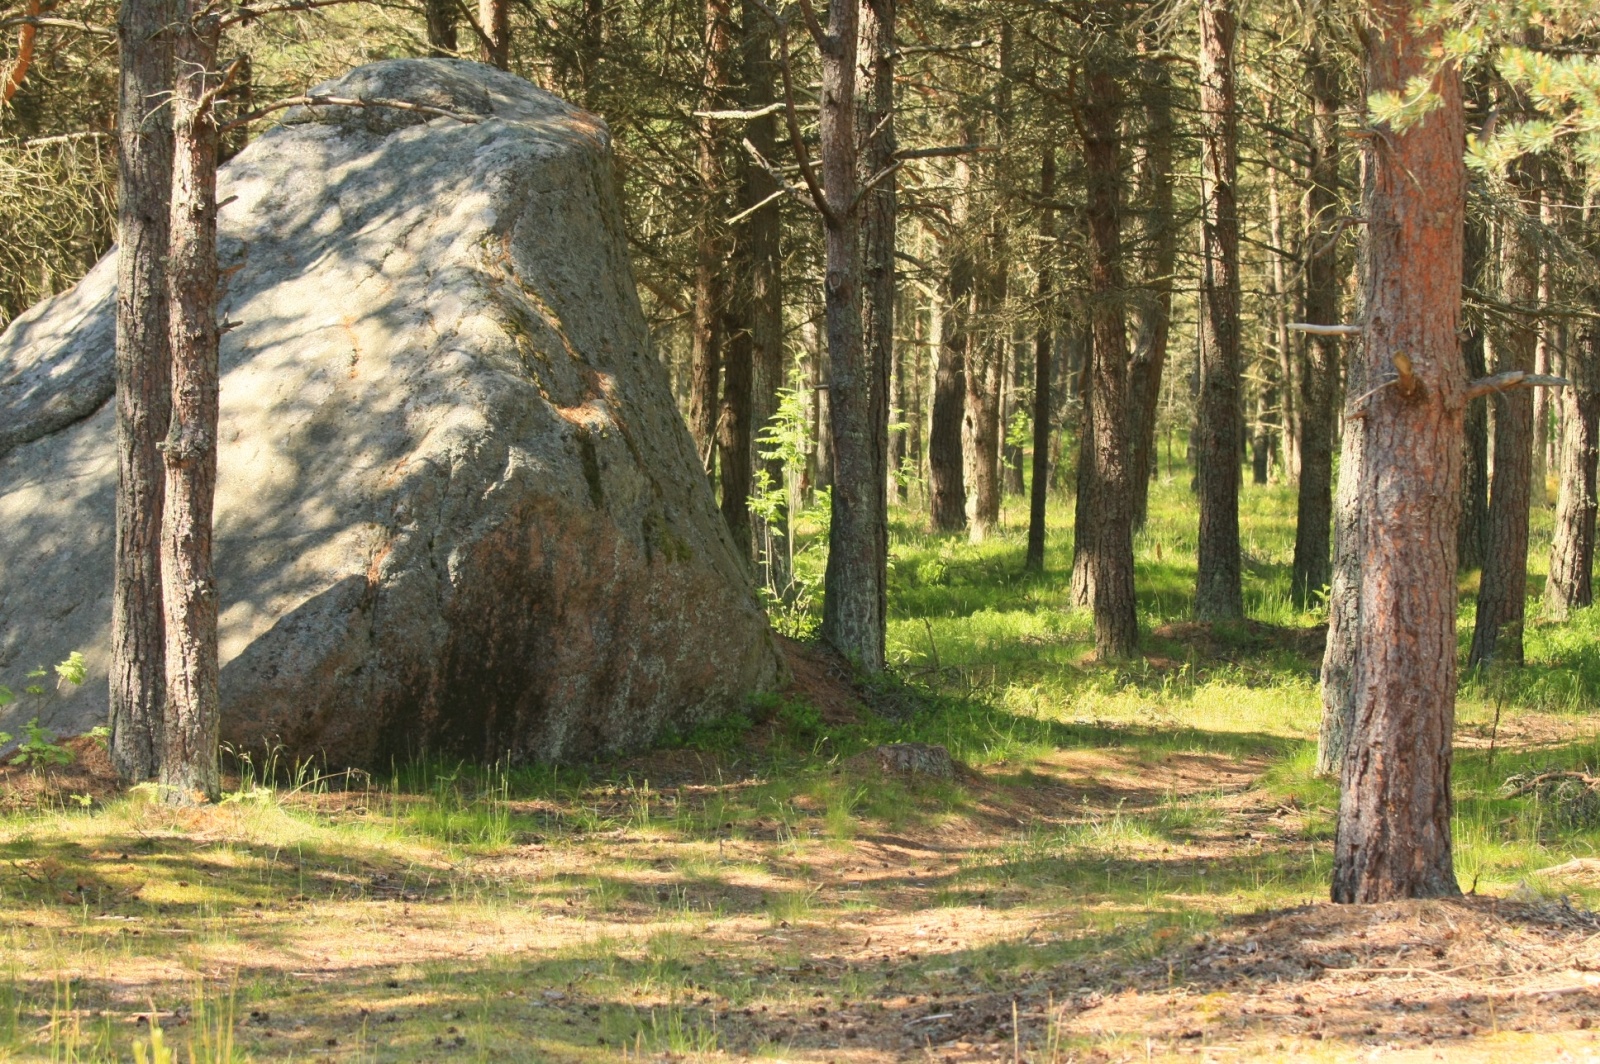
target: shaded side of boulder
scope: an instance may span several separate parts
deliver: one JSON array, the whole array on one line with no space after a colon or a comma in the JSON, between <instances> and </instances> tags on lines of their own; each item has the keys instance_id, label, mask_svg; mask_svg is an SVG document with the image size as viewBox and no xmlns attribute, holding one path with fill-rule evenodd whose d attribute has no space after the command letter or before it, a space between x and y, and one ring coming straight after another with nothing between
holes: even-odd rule
<instances>
[{"instance_id":1,"label":"shaded side of boulder","mask_svg":"<svg viewBox=\"0 0 1600 1064\"><path fill-rule=\"evenodd\" d=\"M225 739L237 746L369 767L427 752L477 758L570 759L618 752L731 709L780 680L781 661L650 343L633 284L604 123L515 77L474 62L399 59L361 68L316 90L341 97L409 99L453 112L458 119L376 108L302 108L242 152L222 174L219 255L230 275L224 306L221 456L216 518ZM34 427L0 443L0 684L81 648L92 670L83 689L18 704L11 717L40 712L61 731L83 731L105 717L115 453L111 407L62 397L110 374L111 333L71 321L109 322L115 276L108 259L73 291L36 308L0 337L0 411Z\"/></svg>"}]
</instances>

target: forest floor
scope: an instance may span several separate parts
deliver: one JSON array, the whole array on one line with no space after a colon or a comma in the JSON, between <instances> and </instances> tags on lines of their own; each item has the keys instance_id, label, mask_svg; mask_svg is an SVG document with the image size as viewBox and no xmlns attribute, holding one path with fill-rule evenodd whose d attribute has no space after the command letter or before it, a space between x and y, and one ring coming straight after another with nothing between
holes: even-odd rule
<instances>
[{"instance_id":1,"label":"forest floor","mask_svg":"<svg viewBox=\"0 0 1600 1064\"><path fill-rule=\"evenodd\" d=\"M1275 486L1247 494L1252 623L1211 627L1183 620L1183 585L1193 572L1180 492L1168 486L1138 547L1146 658L1115 670L1090 661L1088 619L1064 609L1067 544L1052 547L1047 577L1022 577L1020 529L978 546L918 534L909 514L895 531L893 678L863 686L818 649L790 643L796 685L739 717L622 763L559 771L416 764L383 779L299 777L264 787L250 765L221 805L182 812L116 790L94 740L74 740L72 765L0 771L0 1060L129 1060L157 1026L180 1060L488 1061L715 1060L895 1061L1600 1060L1600 833L1600 799L1556 785L1513 797L1516 780L1541 771L1600 766L1598 617L1529 628L1529 668L1464 683L1458 730L1455 840L1460 900L1338 907L1326 902L1336 790L1313 775L1319 618L1289 610L1282 592L1293 497ZM900 740L944 744L959 761L953 779L885 771L873 747Z\"/></svg>"}]
</instances>

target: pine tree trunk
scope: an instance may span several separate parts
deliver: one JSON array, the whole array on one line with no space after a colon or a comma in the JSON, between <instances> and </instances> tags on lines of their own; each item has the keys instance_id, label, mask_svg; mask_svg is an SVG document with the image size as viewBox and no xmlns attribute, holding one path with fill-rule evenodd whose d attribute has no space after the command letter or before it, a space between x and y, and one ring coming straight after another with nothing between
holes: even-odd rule
<instances>
[{"instance_id":1,"label":"pine tree trunk","mask_svg":"<svg viewBox=\"0 0 1600 1064\"><path fill-rule=\"evenodd\" d=\"M1272 432L1271 418L1272 390L1262 385L1257 391L1256 415L1251 448L1252 482L1258 485L1265 485L1268 481ZM1258 369L1266 367L1264 362L1258 364Z\"/></svg>"},{"instance_id":2,"label":"pine tree trunk","mask_svg":"<svg viewBox=\"0 0 1600 1064\"><path fill-rule=\"evenodd\" d=\"M859 0L856 84L861 98L856 114L857 176L862 187L872 181L860 204L863 285L861 320L864 370L868 379L866 441L873 471L866 504L871 511L863 516L874 538L871 562L878 596L875 606L876 654L872 667L882 667L887 605L889 438L889 394L895 350L897 207L896 177L891 168L898 148L894 124L895 0Z\"/></svg>"},{"instance_id":3,"label":"pine tree trunk","mask_svg":"<svg viewBox=\"0 0 1600 1064\"><path fill-rule=\"evenodd\" d=\"M1000 499L999 468L999 401L1003 366L1002 339L993 324L1002 297L997 297L994 275L997 269L991 249L978 271L978 320L983 323L981 331L969 329L964 376L965 391L962 440L963 444L967 528L970 542L981 543L997 529Z\"/></svg>"},{"instance_id":4,"label":"pine tree trunk","mask_svg":"<svg viewBox=\"0 0 1600 1064\"><path fill-rule=\"evenodd\" d=\"M907 459L910 415L907 409L908 403L907 375L910 368L902 345L892 343L890 348L888 417L891 426L899 426L888 435L887 488L889 500L903 504L906 500L906 486L900 475ZM902 301L896 310L896 319L902 321L915 315L907 315L904 302L908 297L903 293L896 293L895 299Z\"/></svg>"},{"instance_id":5,"label":"pine tree trunk","mask_svg":"<svg viewBox=\"0 0 1600 1064\"><path fill-rule=\"evenodd\" d=\"M1202 115L1202 203L1205 252L1200 298L1202 321L1201 376L1195 445L1198 481L1199 533L1195 617L1212 622L1243 617L1238 509L1241 465L1239 426L1242 420L1239 327L1238 223L1235 190L1237 162L1237 124L1233 68L1236 25L1233 0L1202 0L1200 7L1200 104Z\"/></svg>"},{"instance_id":6,"label":"pine tree trunk","mask_svg":"<svg viewBox=\"0 0 1600 1064\"><path fill-rule=\"evenodd\" d=\"M1040 220L1041 254L1037 286L1040 321L1036 329L1034 349L1034 388L1032 418L1032 469L1030 489L1030 512L1026 567L1031 572L1043 572L1046 541L1046 516L1048 496L1051 425L1054 415L1052 396L1052 356L1054 339L1051 326L1054 280L1050 265L1055 249L1054 214L1050 205L1055 193L1056 163L1053 145L1045 144L1040 169L1040 200L1043 205Z\"/></svg>"},{"instance_id":7,"label":"pine tree trunk","mask_svg":"<svg viewBox=\"0 0 1600 1064\"><path fill-rule=\"evenodd\" d=\"M1473 637L1468 659L1469 668L1496 660L1518 665L1523 663L1523 626L1525 621L1533 454L1533 403L1531 389L1494 394L1494 446L1489 517L1489 545L1480 583ZM1492 347L1495 373L1517 370L1534 371L1537 340L1538 254L1517 225L1507 224L1501 232L1501 300L1515 311Z\"/></svg>"},{"instance_id":8,"label":"pine tree trunk","mask_svg":"<svg viewBox=\"0 0 1600 1064\"><path fill-rule=\"evenodd\" d=\"M1129 384L1131 425L1134 528L1143 527L1147 518L1149 485L1154 473L1154 442L1159 401L1170 336L1173 281L1180 224L1174 213L1172 81L1169 63L1154 61L1145 92L1146 143L1139 182L1144 203L1148 248ZM1149 50L1159 46L1147 36L1141 45Z\"/></svg>"},{"instance_id":9,"label":"pine tree trunk","mask_svg":"<svg viewBox=\"0 0 1600 1064\"><path fill-rule=\"evenodd\" d=\"M718 120L701 118L697 138L698 212L695 237L695 264L690 363L690 429L708 476L714 471L722 405L719 392L729 300L726 266L729 245L722 221L726 176L723 154L723 130ZM699 111L708 112L726 108L731 60L731 30L728 0L706 0L704 10L704 58Z\"/></svg>"},{"instance_id":10,"label":"pine tree trunk","mask_svg":"<svg viewBox=\"0 0 1600 1064\"><path fill-rule=\"evenodd\" d=\"M1592 576L1595 546L1597 505L1597 456L1600 452L1597 428L1600 424L1600 329L1592 322L1584 322L1581 349L1568 355L1566 371L1572 384L1558 392L1563 441L1560 456L1560 484L1555 516L1554 538L1544 600L1547 612L1556 619L1565 619L1571 610L1593 605ZM1593 306L1600 297L1600 292L1591 291L1587 304Z\"/></svg>"},{"instance_id":11,"label":"pine tree trunk","mask_svg":"<svg viewBox=\"0 0 1600 1064\"><path fill-rule=\"evenodd\" d=\"M161 520L164 492L164 468L158 445L170 419L170 346L165 281L172 180L171 112L161 105L172 87L173 41L167 30L173 20L173 6L166 0L125 0L118 13L121 48L118 130L119 171L116 396L118 478L109 696L110 756L121 780L138 783L156 777L161 756L165 677L161 561Z\"/></svg>"},{"instance_id":12,"label":"pine tree trunk","mask_svg":"<svg viewBox=\"0 0 1600 1064\"><path fill-rule=\"evenodd\" d=\"M867 672L880 672L884 664L886 574L883 566L885 531L882 430L884 394L863 345L861 226L857 198L856 86L859 10L857 3L840 2L829 5L827 30L820 41L822 76L819 141L822 185L828 210L825 220L825 305L829 375L829 416L833 449L832 503L828 561L825 576L822 635L827 642Z\"/></svg>"},{"instance_id":13,"label":"pine tree trunk","mask_svg":"<svg viewBox=\"0 0 1600 1064\"><path fill-rule=\"evenodd\" d=\"M455 57L459 46L457 30L457 7L454 0L425 0L424 10L430 57Z\"/></svg>"},{"instance_id":14,"label":"pine tree trunk","mask_svg":"<svg viewBox=\"0 0 1600 1064\"><path fill-rule=\"evenodd\" d=\"M1458 533L1459 564L1465 570L1483 568L1487 554L1489 521L1488 516L1489 473L1488 462L1488 401L1470 403L1466 412L1462 512ZM1467 220L1464 233L1464 284L1480 285L1488 253L1489 235L1485 223L1474 217ZM1465 372L1470 381L1487 375L1484 328L1475 317L1466 319L1461 348Z\"/></svg>"},{"instance_id":15,"label":"pine tree trunk","mask_svg":"<svg viewBox=\"0 0 1600 1064\"><path fill-rule=\"evenodd\" d=\"M486 39L480 42L480 61L502 70L509 70L510 38L509 18L510 12L510 0L479 0L479 24Z\"/></svg>"},{"instance_id":16,"label":"pine tree trunk","mask_svg":"<svg viewBox=\"0 0 1600 1064\"><path fill-rule=\"evenodd\" d=\"M753 464L752 431L755 351L751 331L743 320L731 320L727 327L729 341L724 362L723 391L718 416L718 445L720 508L738 555L749 562L753 545L749 500L753 485Z\"/></svg>"},{"instance_id":17,"label":"pine tree trunk","mask_svg":"<svg viewBox=\"0 0 1600 1064\"><path fill-rule=\"evenodd\" d=\"M1085 213L1090 233L1091 326L1093 331L1085 441L1092 444L1090 521L1094 529L1080 549L1088 551L1097 654L1102 660L1124 658L1135 653L1138 639L1132 545L1133 489L1128 417L1128 358L1120 239L1121 88L1105 64L1087 64L1082 115L1086 188Z\"/></svg>"},{"instance_id":18,"label":"pine tree trunk","mask_svg":"<svg viewBox=\"0 0 1600 1064\"><path fill-rule=\"evenodd\" d=\"M749 463L764 473L768 492L781 493L779 506L769 522L758 516L752 516L754 546L764 582L774 593L784 594L791 584L788 544L787 470L782 458L762 459L760 438L775 427L780 391L786 384L783 334L779 203L767 201L778 188L774 179L746 153L740 152L740 211L753 211L744 221L735 242L737 282L740 286L742 330L748 344L752 378L750 452ZM776 98L776 73L771 51L770 20L759 4L746 0L742 9L743 107L760 111ZM769 114L745 124L744 134L765 159L775 159L777 116Z\"/></svg>"},{"instance_id":19,"label":"pine tree trunk","mask_svg":"<svg viewBox=\"0 0 1600 1064\"><path fill-rule=\"evenodd\" d=\"M963 431L966 388L966 349L971 340L970 332L973 267L971 257L958 234L949 250L941 341L938 348L929 438L930 514L933 529L942 532L960 531L966 524L966 486L964 478ZM959 176L965 169L959 162L956 168ZM961 204L961 192L957 190L957 206Z\"/></svg>"},{"instance_id":20,"label":"pine tree trunk","mask_svg":"<svg viewBox=\"0 0 1600 1064\"><path fill-rule=\"evenodd\" d=\"M1285 470L1290 477L1298 479L1300 467L1299 443L1300 433L1296 387L1298 376L1288 328L1289 308L1293 293L1289 292L1285 274L1285 260L1293 254L1288 248L1278 187L1279 175L1276 168L1268 168L1269 220L1272 244L1276 250L1271 254L1272 316L1280 386L1282 417L1282 444Z\"/></svg>"},{"instance_id":21,"label":"pine tree trunk","mask_svg":"<svg viewBox=\"0 0 1600 1064\"><path fill-rule=\"evenodd\" d=\"M1537 388L1532 390L1532 453L1530 501L1534 508L1543 508L1547 503L1548 461L1547 451L1551 442L1550 415L1554 399L1551 389ZM1542 375L1552 375L1556 324L1549 321L1538 324L1536 329L1535 372ZM1542 307L1551 305L1555 301L1553 256L1541 255L1537 271L1537 304ZM1542 224L1552 232L1559 231L1559 221L1549 189L1542 187L1538 191L1539 213Z\"/></svg>"},{"instance_id":22,"label":"pine tree trunk","mask_svg":"<svg viewBox=\"0 0 1600 1064\"><path fill-rule=\"evenodd\" d=\"M168 274L171 355L172 420L163 450L166 472L162 541L162 563L166 641L167 700L160 779L168 801L216 800L219 789L218 750L220 715L218 688L217 595L212 560L212 525L218 461L218 356L216 226L217 131L208 94L220 80L215 68L219 18L200 0L186 0L175 28L176 89L173 94L174 156Z\"/></svg>"},{"instance_id":23,"label":"pine tree trunk","mask_svg":"<svg viewBox=\"0 0 1600 1064\"><path fill-rule=\"evenodd\" d=\"M1407 0L1382 0L1371 8L1367 71L1369 92L1402 91L1418 76L1432 75L1439 102L1428 117L1403 131L1388 130L1369 144L1366 210L1369 249L1364 289L1364 378L1370 381L1397 376L1396 352L1407 354L1414 377L1409 391L1403 378L1363 401L1347 431L1363 435L1358 496L1366 506L1359 537L1361 563L1352 690L1354 709L1349 755L1344 759L1331 897L1338 902L1372 902L1458 894L1452 866L1450 777L1456 674L1456 566L1454 529L1458 518L1465 377L1459 355L1464 129L1459 76L1449 65L1434 75L1439 32L1416 30Z\"/></svg>"},{"instance_id":24,"label":"pine tree trunk","mask_svg":"<svg viewBox=\"0 0 1600 1064\"><path fill-rule=\"evenodd\" d=\"M1329 537L1332 518L1333 443L1339 367L1338 339L1324 335L1305 338L1300 372L1299 435L1299 475L1296 531L1290 598L1303 609L1332 581ZM1334 60L1313 43L1306 55L1308 81L1313 105L1310 182L1305 201L1304 321L1315 324L1339 324L1342 280L1335 225L1339 202L1339 72Z\"/></svg>"},{"instance_id":25,"label":"pine tree trunk","mask_svg":"<svg viewBox=\"0 0 1600 1064\"><path fill-rule=\"evenodd\" d=\"M1098 527L1098 481L1095 471L1094 406L1090 390L1094 359L1094 342L1091 335L1077 379L1081 397L1081 415L1079 423L1074 476L1074 526L1073 559L1068 601L1076 608L1091 608L1094 603L1096 545L1095 541Z\"/></svg>"}]
</instances>

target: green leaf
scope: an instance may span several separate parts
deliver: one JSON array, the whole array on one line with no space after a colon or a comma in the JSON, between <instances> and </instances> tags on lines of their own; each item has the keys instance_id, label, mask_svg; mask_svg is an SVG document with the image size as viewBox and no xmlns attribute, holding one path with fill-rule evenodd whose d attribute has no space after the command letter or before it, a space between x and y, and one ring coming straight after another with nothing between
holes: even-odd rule
<instances>
[{"instance_id":1,"label":"green leaf","mask_svg":"<svg viewBox=\"0 0 1600 1064\"><path fill-rule=\"evenodd\" d=\"M78 651L72 651L66 660L56 665L55 670L61 681L80 687L84 683L86 676L86 663L82 653Z\"/></svg>"}]
</instances>

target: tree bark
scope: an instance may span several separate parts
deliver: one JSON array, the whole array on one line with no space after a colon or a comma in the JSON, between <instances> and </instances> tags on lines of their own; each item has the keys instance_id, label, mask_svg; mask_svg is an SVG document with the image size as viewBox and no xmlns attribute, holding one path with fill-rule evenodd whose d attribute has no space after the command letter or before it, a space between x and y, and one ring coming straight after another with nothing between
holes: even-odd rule
<instances>
[{"instance_id":1,"label":"tree bark","mask_svg":"<svg viewBox=\"0 0 1600 1064\"><path fill-rule=\"evenodd\" d=\"M1468 659L1469 668L1497 660L1517 665L1523 663L1523 626L1525 621L1533 451L1533 401L1531 389L1520 389L1489 396L1495 407L1488 550L1481 577L1473 637ZM1504 225L1500 239L1501 300L1514 310L1502 331L1491 343L1495 373L1517 370L1534 371L1537 340L1538 253L1519 226ZM1522 183L1524 194L1532 194L1525 179Z\"/></svg>"},{"instance_id":2,"label":"tree bark","mask_svg":"<svg viewBox=\"0 0 1600 1064\"><path fill-rule=\"evenodd\" d=\"M708 476L713 474L722 405L719 394L729 302L727 275L728 243L722 220L726 181L722 125L717 120L701 117L697 138L698 213L695 236L695 269L690 358L690 429ZM705 0L703 36L704 57L700 101L702 113L727 108L731 57L730 9L728 0Z\"/></svg>"},{"instance_id":3,"label":"tree bark","mask_svg":"<svg viewBox=\"0 0 1600 1064\"><path fill-rule=\"evenodd\" d=\"M866 672L880 672L884 664L886 577L883 549L886 517L884 510L883 390L866 355L862 331L861 223L858 208L856 98L859 4L837 1L829 5L827 30L817 40L822 60L819 144L825 213L825 305L829 369L829 413L833 446L832 511L828 560L825 576L822 638Z\"/></svg>"},{"instance_id":4,"label":"tree bark","mask_svg":"<svg viewBox=\"0 0 1600 1064\"><path fill-rule=\"evenodd\" d=\"M110 755L120 779L137 783L156 777L161 753L165 679L160 533L164 493L164 470L158 443L170 420L170 348L165 280L172 181L171 112L162 105L172 87L173 45L168 29L175 13L169 0L127 0L120 7L118 27L121 44L118 128L119 165L116 396L118 478L109 696Z\"/></svg>"},{"instance_id":5,"label":"tree bark","mask_svg":"<svg viewBox=\"0 0 1600 1064\"><path fill-rule=\"evenodd\" d=\"M1135 351L1130 368L1133 513L1134 527L1143 527L1147 517L1149 487L1154 471L1154 442L1161 388L1170 336L1173 280L1180 227L1174 212L1172 81L1170 64L1158 61L1151 64L1150 83L1145 89L1146 142L1139 182L1145 209L1145 235L1149 245L1141 303L1139 307ZM1147 38L1141 45L1148 50L1157 46Z\"/></svg>"},{"instance_id":6,"label":"tree bark","mask_svg":"<svg viewBox=\"0 0 1600 1064\"><path fill-rule=\"evenodd\" d=\"M1566 367L1571 384L1558 393L1563 428L1560 455L1560 485L1555 515L1555 530L1544 602L1547 612L1556 619L1565 619L1571 610L1593 605L1592 576L1595 546L1597 505L1597 456L1600 452L1600 371L1600 327L1591 321L1584 323L1579 351L1569 353ZM1586 303L1593 307L1600 298L1600 291L1591 290Z\"/></svg>"},{"instance_id":7,"label":"tree bark","mask_svg":"<svg viewBox=\"0 0 1600 1064\"><path fill-rule=\"evenodd\" d=\"M1050 439L1054 408L1052 400L1052 358L1054 338L1052 329L1054 280L1051 263L1055 248L1054 213L1050 204L1055 194L1056 163L1053 145L1045 144L1040 167L1040 231L1042 252L1037 280L1037 297L1040 319L1035 331L1032 454L1029 531L1025 569L1043 573L1046 538L1046 515L1048 496Z\"/></svg>"},{"instance_id":8,"label":"tree bark","mask_svg":"<svg viewBox=\"0 0 1600 1064\"><path fill-rule=\"evenodd\" d=\"M1451 856L1451 743L1456 685L1455 536L1459 504L1465 378L1458 348L1465 176L1460 75L1448 65L1432 81L1439 103L1428 117L1402 131L1385 130L1380 141L1368 141L1366 210L1369 249L1363 301L1365 331L1362 357L1367 381L1401 378L1365 400L1351 413L1350 432L1363 436L1358 492L1367 509L1359 531L1361 570L1356 611L1352 742L1343 767L1331 897L1337 902L1371 902L1458 894ZM1367 76L1369 92L1400 91L1434 69L1440 31L1415 29L1408 0L1381 0L1369 9ZM1407 355L1413 376L1407 388L1396 353Z\"/></svg>"},{"instance_id":9,"label":"tree bark","mask_svg":"<svg viewBox=\"0 0 1600 1064\"><path fill-rule=\"evenodd\" d=\"M1300 466L1299 443L1300 433L1296 387L1300 375L1296 373L1295 356L1288 328L1290 303L1293 295L1288 289L1285 274L1285 260L1293 256L1288 246L1278 188L1280 178L1276 168L1268 168L1269 222L1274 250L1271 256L1272 320L1282 403L1281 434L1285 470L1290 477L1298 478ZM1313 168L1317 148L1313 144Z\"/></svg>"},{"instance_id":10,"label":"tree bark","mask_svg":"<svg viewBox=\"0 0 1600 1064\"><path fill-rule=\"evenodd\" d=\"M872 451L878 463L878 499L873 503L882 540L877 548L888 567L888 504L891 474L899 466L890 459L890 389L899 376L894 369L894 304L899 293L894 256L896 216L896 177L893 172L894 154L900 147L894 136L894 0L861 0L856 82L861 88L861 105L856 112L857 175L863 187L874 181L861 203L861 246L862 274L861 329L871 383L869 410ZM882 602L877 611L885 617L889 603ZM904 435L896 433L896 440L904 444Z\"/></svg>"},{"instance_id":11,"label":"tree bark","mask_svg":"<svg viewBox=\"0 0 1600 1064\"><path fill-rule=\"evenodd\" d=\"M1094 529L1080 548L1088 551L1097 654L1102 659L1126 658L1137 650L1138 632L1134 592L1132 535L1133 493L1128 417L1128 358L1125 317L1125 294L1121 263L1121 216L1119 200L1122 90L1106 62L1090 62L1086 71L1081 118L1087 191L1085 212L1090 234L1091 327L1093 334L1085 441L1092 441L1091 502L1089 517Z\"/></svg>"},{"instance_id":12,"label":"tree bark","mask_svg":"<svg viewBox=\"0 0 1600 1064\"><path fill-rule=\"evenodd\" d=\"M166 643L167 700L160 779L168 801L216 800L219 790L218 747L220 712L218 689L217 594L212 562L212 524L218 462L218 356L216 228L217 125L213 120L211 92L221 80L215 68L220 18L201 0L185 0L175 27L174 158L168 265L172 404L171 426L163 448L166 470L162 541L162 564Z\"/></svg>"},{"instance_id":13,"label":"tree bark","mask_svg":"<svg viewBox=\"0 0 1600 1064\"><path fill-rule=\"evenodd\" d=\"M481 61L502 70L509 70L510 38L509 18L510 12L510 0L479 0L479 21L485 40L480 41L480 53Z\"/></svg>"},{"instance_id":14,"label":"tree bark","mask_svg":"<svg viewBox=\"0 0 1600 1064\"><path fill-rule=\"evenodd\" d=\"M938 349L929 437L930 515L933 529L942 532L958 531L966 526L966 486L963 452L963 426L965 409L967 347L971 342L971 303L973 295L973 263L965 232L965 189L971 173L966 161L959 159L954 167L957 185L952 212L951 235L946 248L947 265L942 332Z\"/></svg>"},{"instance_id":15,"label":"tree bark","mask_svg":"<svg viewBox=\"0 0 1600 1064\"><path fill-rule=\"evenodd\" d=\"M1195 617L1212 622L1243 617L1238 507L1241 465L1239 426L1241 422L1239 324L1238 222L1236 201L1237 125L1233 63L1236 22L1233 0L1202 0L1200 7L1200 104L1202 116L1202 204L1205 253L1200 299L1203 322L1196 448L1199 524Z\"/></svg>"},{"instance_id":16,"label":"tree bark","mask_svg":"<svg viewBox=\"0 0 1600 1064\"><path fill-rule=\"evenodd\" d=\"M787 471L782 458L763 459L761 438L775 428L780 391L786 384L785 376L779 203L769 199L779 189L772 176L745 153L740 153L741 179L740 210L754 210L745 221L736 242L737 274L741 288L743 321L749 345L753 379L751 418L753 423L752 462L764 473L769 490L782 492L778 508L769 521L759 516L753 518L755 547L767 587L778 595L790 588ZM743 107L760 111L776 99L776 72L771 50L770 17L755 0L745 0L742 10ZM746 124L745 135L765 159L776 159L777 115L767 114Z\"/></svg>"},{"instance_id":17,"label":"tree bark","mask_svg":"<svg viewBox=\"0 0 1600 1064\"><path fill-rule=\"evenodd\" d=\"M1487 556L1489 520L1488 515L1489 476L1488 459L1488 401L1470 403L1466 412L1462 514L1458 530L1459 565L1464 569L1481 569ZM1474 216L1466 221L1464 236L1464 283L1471 286L1481 283L1488 253L1489 234L1486 225ZM1465 372L1470 381L1488 375L1483 324L1475 313L1465 320L1461 348Z\"/></svg>"},{"instance_id":18,"label":"tree bark","mask_svg":"<svg viewBox=\"0 0 1600 1064\"><path fill-rule=\"evenodd\" d=\"M1550 413L1555 401L1552 390L1540 387L1532 390L1532 423L1531 506L1541 508L1547 504L1548 458L1547 451L1551 441ZM1552 320L1537 325L1536 332L1534 372L1547 376L1553 373L1554 350L1556 325ZM1551 305L1555 298L1554 289L1555 281L1552 256L1540 255L1538 264L1536 304L1541 307ZM1539 215L1542 225L1550 231L1558 231L1559 225L1555 203L1544 181L1538 192Z\"/></svg>"},{"instance_id":19,"label":"tree bark","mask_svg":"<svg viewBox=\"0 0 1600 1064\"><path fill-rule=\"evenodd\" d=\"M965 388L963 431L964 476L969 542L983 542L997 529L1000 504L1000 436L999 409L1004 357L1004 335L995 322L1004 298L1004 276L997 231L989 232L977 272L976 296L978 329L969 318L964 378Z\"/></svg>"},{"instance_id":20,"label":"tree bark","mask_svg":"<svg viewBox=\"0 0 1600 1064\"><path fill-rule=\"evenodd\" d=\"M454 0L425 0L424 16L430 57L456 57L459 45L457 30L457 8Z\"/></svg>"},{"instance_id":21,"label":"tree bark","mask_svg":"<svg viewBox=\"0 0 1600 1064\"><path fill-rule=\"evenodd\" d=\"M753 485L753 456L752 431L754 376L754 342L741 306L738 318L727 323L728 342L722 384L723 390L718 416L718 437L720 509L738 554L747 562L751 561L753 542L749 501Z\"/></svg>"},{"instance_id":22,"label":"tree bark","mask_svg":"<svg viewBox=\"0 0 1600 1064\"><path fill-rule=\"evenodd\" d=\"M1300 370L1299 435L1299 473L1296 532L1290 594L1295 605L1303 609L1332 581L1329 537L1332 518L1333 443L1339 363L1337 337L1312 335L1304 339ZM1307 77L1313 105L1310 180L1305 201L1304 321L1315 324L1339 324L1342 277L1334 225L1339 203L1339 90L1337 65L1316 42L1306 52Z\"/></svg>"}]
</instances>

